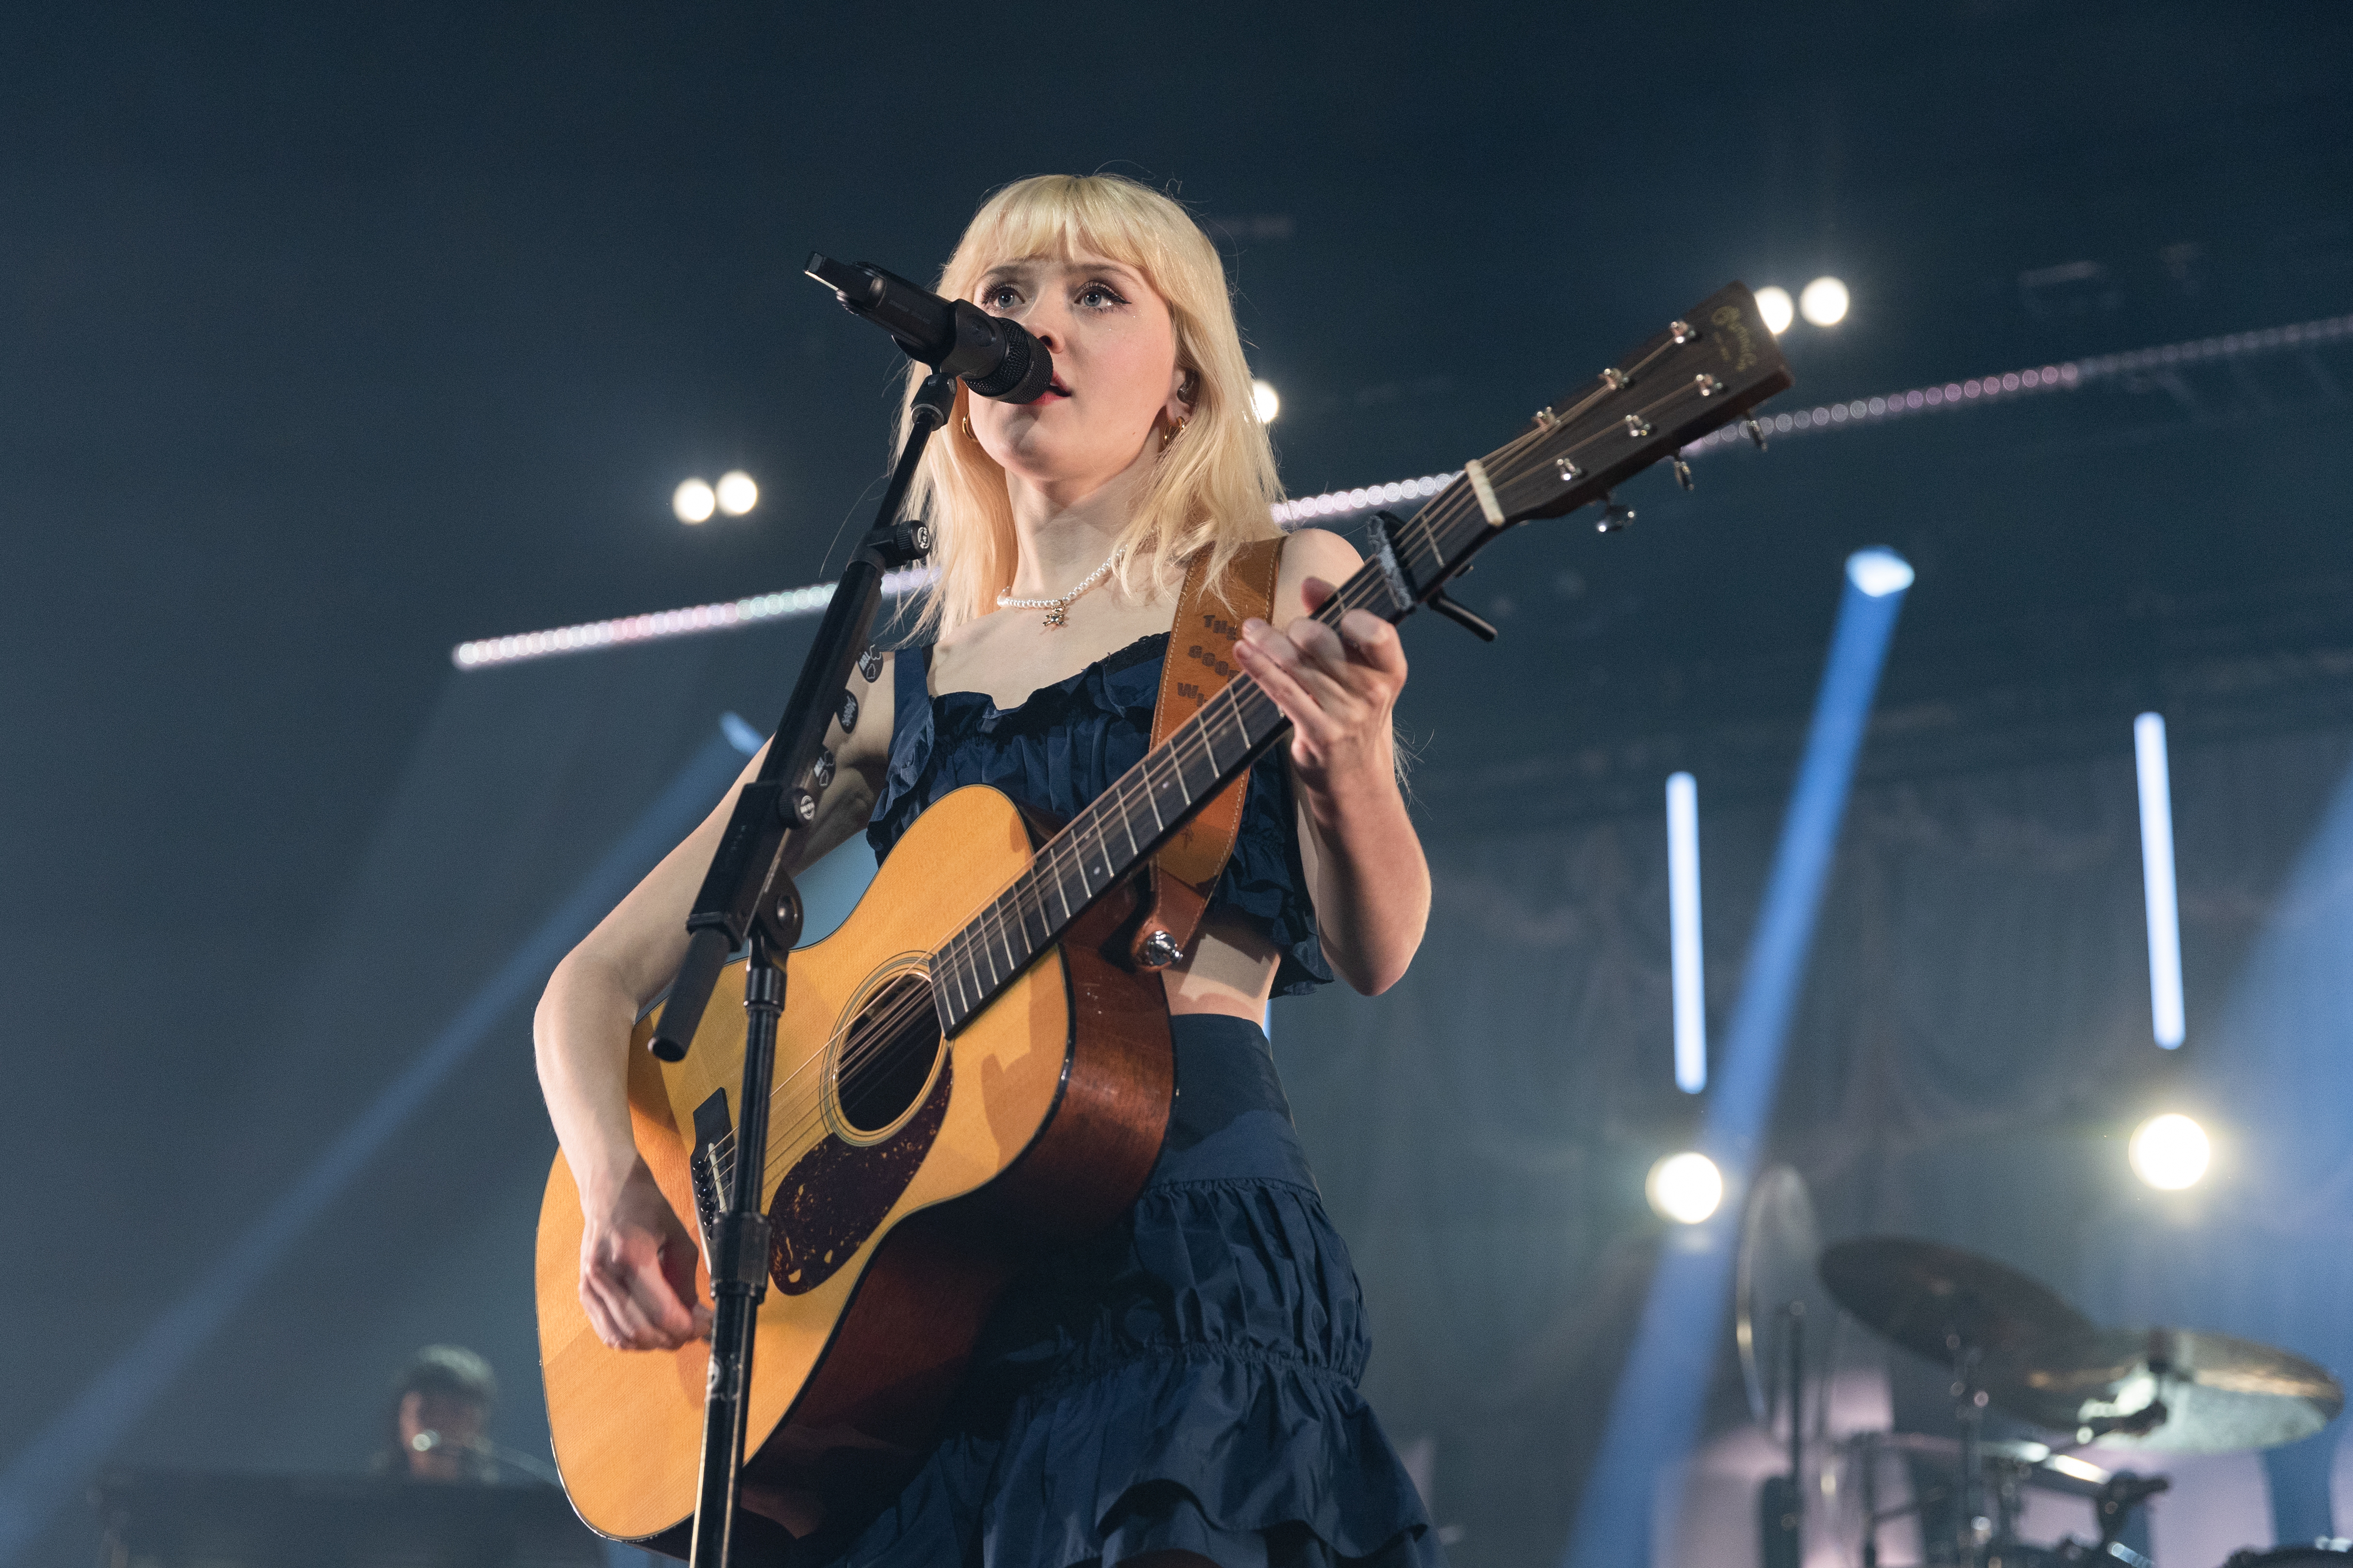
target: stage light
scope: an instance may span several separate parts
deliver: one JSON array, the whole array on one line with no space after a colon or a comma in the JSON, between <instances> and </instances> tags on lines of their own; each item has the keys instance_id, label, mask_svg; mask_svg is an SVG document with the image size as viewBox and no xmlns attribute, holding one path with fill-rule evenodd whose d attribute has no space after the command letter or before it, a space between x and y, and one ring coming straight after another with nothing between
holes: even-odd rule
<instances>
[{"instance_id":1,"label":"stage light","mask_svg":"<svg viewBox=\"0 0 2353 1568\"><path fill-rule=\"evenodd\" d=\"M1799 309L1804 319L1813 325L1825 328L1836 325L1845 318L1851 302L1847 287L1837 278L1826 276L1816 279L1802 290L1799 299Z\"/></svg>"},{"instance_id":2,"label":"stage light","mask_svg":"<svg viewBox=\"0 0 2353 1568\"><path fill-rule=\"evenodd\" d=\"M716 496L711 485L698 478L691 478L681 482L674 491L672 500L674 513L680 521L691 525L702 523L712 515L716 505Z\"/></svg>"},{"instance_id":3,"label":"stage light","mask_svg":"<svg viewBox=\"0 0 2353 1568\"><path fill-rule=\"evenodd\" d=\"M1666 1156L1652 1165L1646 1179L1645 1192L1651 1207L1661 1216L1686 1226L1702 1224L1715 1213L1724 1196L1724 1180L1716 1165L1703 1153L1686 1152Z\"/></svg>"},{"instance_id":4,"label":"stage light","mask_svg":"<svg viewBox=\"0 0 2353 1568\"><path fill-rule=\"evenodd\" d=\"M1798 296L1798 313L1819 327L1834 327L1847 319L1847 285L1834 278L1814 278Z\"/></svg>"},{"instance_id":5,"label":"stage light","mask_svg":"<svg viewBox=\"0 0 2353 1568\"><path fill-rule=\"evenodd\" d=\"M1261 425L1271 425L1280 414L1281 398L1271 384L1263 380L1253 380L1251 384L1251 403L1254 416Z\"/></svg>"},{"instance_id":6,"label":"stage light","mask_svg":"<svg viewBox=\"0 0 2353 1568\"><path fill-rule=\"evenodd\" d=\"M2147 1119L2133 1132L2128 1144L2128 1161L2136 1174L2149 1186L2165 1191L2180 1191L2194 1184L2206 1173L2211 1160L2211 1142L2200 1124L2185 1114L2168 1112Z\"/></svg>"},{"instance_id":7,"label":"stage light","mask_svg":"<svg viewBox=\"0 0 2353 1568\"><path fill-rule=\"evenodd\" d=\"M2186 1028L2169 794L2169 773L2164 721L2160 714L2149 711L2136 718L2134 731L2144 869L2144 886L2152 1004L2153 1036L2157 1044L2168 1051L2183 1044Z\"/></svg>"},{"instance_id":8,"label":"stage light","mask_svg":"<svg viewBox=\"0 0 2353 1568\"><path fill-rule=\"evenodd\" d=\"M1678 771L1666 784L1672 1017L1675 1080L1685 1093L1701 1093L1706 1083L1704 998L1695 781L1691 773Z\"/></svg>"},{"instance_id":9,"label":"stage light","mask_svg":"<svg viewBox=\"0 0 2353 1568\"><path fill-rule=\"evenodd\" d=\"M741 517L754 510L759 500L759 488L752 477L741 470L733 470L720 477L714 488L713 494L718 510L732 517Z\"/></svg>"},{"instance_id":10,"label":"stage light","mask_svg":"<svg viewBox=\"0 0 2353 1568\"><path fill-rule=\"evenodd\" d=\"M1878 593L1868 592L1850 568L1804 750L1759 908L1740 987L1717 1050L1700 1146L1723 1159L1723 1184L1737 1189L1765 1133L1850 791L1881 673L1907 592L1893 578L1873 577ZM1563 1559L1563 1568L1611 1568L1652 1561L1652 1519L1671 1516L1675 1462L1692 1451L1714 1365L1713 1347L1732 1294L1736 1226L1720 1219L1694 1224L1683 1245L1662 1250L1631 1348L1621 1364L1596 1465L1588 1479Z\"/></svg>"},{"instance_id":11,"label":"stage light","mask_svg":"<svg viewBox=\"0 0 2353 1568\"><path fill-rule=\"evenodd\" d=\"M1774 335L1778 336L1786 331L1793 321L1795 308L1790 295L1783 288L1769 285L1757 291L1755 298L1763 321Z\"/></svg>"},{"instance_id":12,"label":"stage light","mask_svg":"<svg viewBox=\"0 0 2353 1568\"><path fill-rule=\"evenodd\" d=\"M1890 594L1909 589L1915 579L1915 570L1903 557L1883 547L1873 547L1851 554L1846 563L1847 576L1856 589L1872 598L1883 598Z\"/></svg>"}]
</instances>

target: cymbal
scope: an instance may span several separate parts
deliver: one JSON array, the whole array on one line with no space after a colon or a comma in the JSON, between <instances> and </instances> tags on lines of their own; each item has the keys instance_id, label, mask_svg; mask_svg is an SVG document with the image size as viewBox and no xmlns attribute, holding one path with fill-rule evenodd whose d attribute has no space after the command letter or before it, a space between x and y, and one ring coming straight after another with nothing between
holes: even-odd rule
<instances>
[{"instance_id":1,"label":"cymbal","mask_svg":"<svg viewBox=\"0 0 2353 1568\"><path fill-rule=\"evenodd\" d=\"M1838 1314L1820 1280L1818 1266L1821 1251L1815 1215L1803 1179L1788 1166L1774 1166L1753 1182L1742 1225L1736 1277L1736 1338L1754 1419L1768 1432L1784 1433L1791 1405L1787 1389L1791 1334L1798 1335L1805 1385L1796 1405L1820 1424L1824 1408L1822 1396L1831 1371Z\"/></svg>"},{"instance_id":2,"label":"cymbal","mask_svg":"<svg viewBox=\"0 0 2353 1568\"><path fill-rule=\"evenodd\" d=\"M2029 1277L1975 1254L1912 1238L1879 1237L1844 1241L1824 1250L1819 1269L1831 1294L1862 1322L1894 1342L1940 1363L1950 1364L1963 1348L1975 1348L1987 1355L2038 1341L2091 1332L2094 1325L2064 1300Z\"/></svg>"},{"instance_id":3,"label":"cymbal","mask_svg":"<svg viewBox=\"0 0 2353 1568\"><path fill-rule=\"evenodd\" d=\"M2343 1389L2337 1380L2310 1361L2258 1342L2210 1332L2157 1328L2088 1331L2038 1343L2018 1343L1988 1359L1981 1378L1995 1404L2039 1425L2081 1436L2087 1426L2100 1447L2173 1453L2222 1453L2270 1447L2315 1435L2344 1408Z\"/></svg>"}]
</instances>

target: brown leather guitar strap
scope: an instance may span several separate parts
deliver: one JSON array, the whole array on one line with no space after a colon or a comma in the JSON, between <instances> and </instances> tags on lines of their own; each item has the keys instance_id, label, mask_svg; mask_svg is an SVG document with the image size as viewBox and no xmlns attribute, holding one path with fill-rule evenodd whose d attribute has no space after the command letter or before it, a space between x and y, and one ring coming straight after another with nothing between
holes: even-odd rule
<instances>
[{"instance_id":1,"label":"brown leather guitar strap","mask_svg":"<svg viewBox=\"0 0 2353 1568\"><path fill-rule=\"evenodd\" d=\"M1150 742L1156 749L1239 673L1232 653L1245 619L1271 617L1284 539L1277 537L1246 544L1229 568L1223 601L1209 593L1207 549L1198 553L1184 580L1155 705ZM1141 969L1165 968L1187 952L1202 919L1207 900L1233 849L1244 806L1248 777L1238 778L1191 818L1156 854L1141 889L1141 917L1132 928L1128 957Z\"/></svg>"}]
</instances>

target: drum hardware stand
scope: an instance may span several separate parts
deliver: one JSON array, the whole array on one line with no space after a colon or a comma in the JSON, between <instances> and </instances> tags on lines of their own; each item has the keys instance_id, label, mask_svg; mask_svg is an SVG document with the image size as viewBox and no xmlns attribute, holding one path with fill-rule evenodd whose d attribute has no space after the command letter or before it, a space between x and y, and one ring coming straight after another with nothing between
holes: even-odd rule
<instances>
[{"instance_id":1,"label":"drum hardware stand","mask_svg":"<svg viewBox=\"0 0 2353 1568\"><path fill-rule=\"evenodd\" d=\"M1977 1384L1983 1349L1955 1335L1947 1338L1954 1355L1954 1380L1951 1390L1956 1402L1956 1417L1960 1428L1960 1460L1957 1491L1957 1513L1956 1522L1957 1560L1964 1564L1981 1565L1994 1536L1994 1521L1986 1515L1981 1467L1982 1426L1989 1401L1989 1394Z\"/></svg>"},{"instance_id":2,"label":"drum hardware stand","mask_svg":"<svg viewBox=\"0 0 2353 1568\"><path fill-rule=\"evenodd\" d=\"M792 834L809 826L835 761L823 745L827 724L838 716L846 733L859 720L847 679L871 638L886 571L921 560L932 547L928 524L897 519L930 437L945 422L955 395L955 377L935 373L923 380L911 406L909 429L872 528L851 553L757 773L741 791L688 921L689 944L649 1047L665 1062L684 1060L723 969L736 948L748 946L745 984L746 1042L731 1179L709 1240L713 1311L698 1498L691 1539L691 1568L725 1568L732 1560L745 1438L756 1313L767 1289L771 1245L763 1196L776 1029L785 1001L785 963L802 929L802 903L785 865Z\"/></svg>"},{"instance_id":3,"label":"drum hardware stand","mask_svg":"<svg viewBox=\"0 0 2353 1568\"><path fill-rule=\"evenodd\" d=\"M1784 1322L1788 1352L1786 1358L1789 1412L1788 1471L1786 1477L1767 1477L1758 1491L1763 1568L1799 1568L1802 1563L1805 1490L1803 1477L1803 1338L1805 1302L1795 1299L1786 1303L1778 1313Z\"/></svg>"}]
</instances>

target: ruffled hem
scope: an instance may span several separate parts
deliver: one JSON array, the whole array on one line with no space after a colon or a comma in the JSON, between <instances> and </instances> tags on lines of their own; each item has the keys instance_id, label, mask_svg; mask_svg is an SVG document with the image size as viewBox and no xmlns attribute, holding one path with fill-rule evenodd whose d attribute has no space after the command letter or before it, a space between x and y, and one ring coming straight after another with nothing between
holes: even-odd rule
<instances>
[{"instance_id":1,"label":"ruffled hem","mask_svg":"<svg viewBox=\"0 0 2353 1568\"><path fill-rule=\"evenodd\" d=\"M1100 1563L1109 1568L1158 1552L1187 1551L1226 1568L1336 1568L1343 1563L1375 1568L1427 1568L1444 1561L1424 1526L1401 1531L1376 1552L1361 1556L1342 1555L1303 1522L1288 1521L1266 1530L1238 1531L1219 1528L1188 1493L1170 1483L1154 1483L1130 1490L1117 1512L1117 1522L1106 1531Z\"/></svg>"},{"instance_id":2,"label":"ruffled hem","mask_svg":"<svg viewBox=\"0 0 2353 1568\"><path fill-rule=\"evenodd\" d=\"M1384 1568L1439 1568L1445 1562L1414 1489L1368 1405L1345 1379L1271 1358L1242 1358L1194 1349L1134 1360L1056 1394L1022 1400L1000 1437L951 1433L909 1487L838 1559L841 1568L913 1568L917 1564L1057 1568L1117 1563L1155 1551L1192 1551L1229 1568L1315 1568L1358 1562Z\"/></svg>"}]
</instances>

